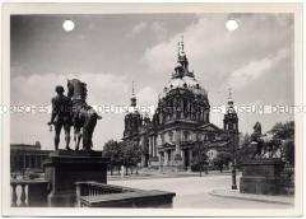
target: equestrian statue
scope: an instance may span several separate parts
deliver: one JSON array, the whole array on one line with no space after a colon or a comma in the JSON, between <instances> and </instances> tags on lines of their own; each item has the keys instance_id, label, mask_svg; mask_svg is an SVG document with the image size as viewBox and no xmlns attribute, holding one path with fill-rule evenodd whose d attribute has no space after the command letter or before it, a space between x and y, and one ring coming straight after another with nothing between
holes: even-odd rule
<instances>
[{"instance_id":1,"label":"equestrian statue","mask_svg":"<svg viewBox=\"0 0 306 219\"><path fill-rule=\"evenodd\" d=\"M279 140L273 138L273 137L270 133L262 134L262 130L261 125L258 121L253 128L254 130L251 136L251 143L255 148L255 150L251 157L253 159L262 159L275 158L279 158L281 157L283 152L282 150L283 146L283 142Z\"/></svg>"},{"instance_id":2,"label":"equestrian statue","mask_svg":"<svg viewBox=\"0 0 306 219\"><path fill-rule=\"evenodd\" d=\"M61 85L56 87L57 96L52 99L52 112L51 121L47 124L54 125L55 129L55 136L54 140L55 146L55 150L58 150L58 147L60 139L60 133L63 126L65 131L66 149L70 150L69 144L70 142L70 129L72 125L74 129L75 150L79 150L81 141L82 141L83 150L88 151L92 150L93 144L92 139L94 130L97 123L97 120L101 118L93 108L87 104L86 100L87 96L87 87L86 83L84 83L77 79L67 80L67 96L64 95L64 89Z\"/></svg>"}]
</instances>

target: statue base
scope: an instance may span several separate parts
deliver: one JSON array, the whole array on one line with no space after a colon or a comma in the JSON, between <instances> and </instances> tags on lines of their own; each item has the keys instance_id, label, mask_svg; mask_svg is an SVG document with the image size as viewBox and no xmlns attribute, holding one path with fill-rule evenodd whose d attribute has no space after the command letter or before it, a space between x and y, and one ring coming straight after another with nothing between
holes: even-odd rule
<instances>
[{"instance_id":1,"label":"statue base","mask_svg":"<svg viewBox=\"0 0 306 219\"><path fill-rule=\"evenodd\" d=\"M279 159L259 159L257 160L252 160L247 163L242 164L242 176L240 180L240 192L245 193L261 194L272 195L281 194L283 189L282 188L282 181L281 174L283 170L284 166L283 162Z\"/></svg>"},{"instance_id":2,"label":"statue base","mask_svg":"<svg viewBox=\"0 0 306 219\"><path fill-rule=\"evenodd\" d=\"M51 207L73 207L75 204L76 191L75 184L76 182L97 181L95 182L107 183L107 166L108 160L102 157L102 152L90 151L73 151L59 150L50 154L48 159L44 163L44 168L45 176L46 180L50 182L51 186L51 191L48 197L48 205Z\"/></svg>"}]
</instances>

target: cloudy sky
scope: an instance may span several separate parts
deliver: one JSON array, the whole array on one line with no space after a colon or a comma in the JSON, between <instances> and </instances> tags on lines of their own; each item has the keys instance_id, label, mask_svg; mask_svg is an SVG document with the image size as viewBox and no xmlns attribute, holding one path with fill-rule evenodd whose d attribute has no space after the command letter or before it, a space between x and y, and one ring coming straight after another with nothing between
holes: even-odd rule
<instances>
[{"instance_id":1,"label":"cloudy sky","mask_svg":"<svg viewBox=\"0 0 306 219\"><path fill-rule=\"evenodd\" d=\"M169 79L176 62L177 43L183 34L191 69L203 87L208 90L211 107L224 106L227 100L229 86L233 89L233 98L237 106L292 105L294 101L293 34L293 16L288 14L141 14L131 15L59 15L11 16L11 104L15 106L49 106L56 84L66 85L66 80L76 77L88 83L88 104L105 107L128 106L131 93L131 83L135 81L138 101L141 106L156 106L159 94ZM38 139L45 150L53 148L53 133L50 133L47 124L51 115L38 111L30 113L11 113L11 143L32 143ZM95 149L102 149L104 142L112 138L118 139L122 138L124 113L111 113L103 112L103 120L99 121L94 136ZM269 130L274 123L291 119L292 115L285 113L255 113L239 112L240 132L251 132L253 124L258 120L262 123L264 131ZM210 121L222 128L223 113L213 112ZM234 19L240 24L236 30L230 31L226 26L227 19ZM68 32L63 29L63 23L68 18L75 23L74 29Z\"/></svg>"}]
</instances>

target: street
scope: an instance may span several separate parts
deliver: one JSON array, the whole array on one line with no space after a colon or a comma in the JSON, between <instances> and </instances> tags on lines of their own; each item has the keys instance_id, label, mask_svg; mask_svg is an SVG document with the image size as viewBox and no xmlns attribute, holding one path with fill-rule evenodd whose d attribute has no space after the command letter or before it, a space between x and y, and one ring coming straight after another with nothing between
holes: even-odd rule
<instances>
[{"instance_id":1,"label":"street","mask_svg":"<svg viewBox=\"0 0 306 219\"><path fill-rule=\"evenodd\" d=\"M243 200L213 196L209 194L212 190L217 189L231 189L231 179L230 175L207 175L209 176L197 177L171 178L154 178L129 180L109 181L109 184L119 185L147 190L160 190L172 192L176 193L173 204L173 208L230 208L228 209L237 208L243 208L247 209L250 208L254 209L257 208L261 209L278 208L289 208L292 206L279 204L247 200Z\"/></svg>"}]
</instances>

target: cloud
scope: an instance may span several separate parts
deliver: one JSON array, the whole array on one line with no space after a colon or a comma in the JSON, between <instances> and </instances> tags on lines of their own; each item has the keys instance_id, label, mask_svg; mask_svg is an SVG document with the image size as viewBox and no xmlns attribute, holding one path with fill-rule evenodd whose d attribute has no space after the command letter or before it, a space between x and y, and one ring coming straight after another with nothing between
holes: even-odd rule
<instances>
[{"instance_id":1,"label":"cloud","mask_svg":"<svg viewBox=\"0 0 306 219\"><path fill-rule=\"evenodd\" d=\"M141 22L134 26L131 30L126 36L129 37L133 37L143 32L147 27L147 23L142 21L143 22Z\"/></svg>"},{"instance_id":2,"label":"cloud","mask_svg":"<svg viewBox=\"0 0 306 219\"><path fill-rule=\"evenodd\" d=\"M174 54L175 48L173 48L174 43L168 43L164 42L164 43L159 44L152 48L147 49L142 59L141 58L141 62L146 64L149 68L147 73L157 73L162 74L167 72L167 73L171 72L173 68L173 64L175 63L175 58Z\"/></svg>"},{"instance_id":3,"label":"cloud","mask_svg":"<svg viewBox=\"0 0 306 219\"><path fill-rule=\"evenodd\" d=\"M184 37L186 53L190 61L191 68L195 70L195 73L198 78L205 79L205 82L209 81L210 85L213 89L221 84L225 83L224 78L228 78L228 75L240 68L246 66L250 63L258 61L274 55L282 48L288 48L293 38L293 32L292 17L283 14L267 15L255 14L257 15L243 14L239 15L239 19L240 27L235 31L230 32L226 29L225 24L228 18L227 14L219 15L200 15L197 20L190 25L182 32L175 35L166 41L161 42L146 50L141 61L148 66L148 71L152 74L170 74L173 70L176 60L176 45L182 34Z\"/></svg>"},{"instance_id":4,"label":"cloud","mask_svg":"<svg viewBox=\"0 0 306 219\"><path fill-rule=\"evenodd\" d=\"M285 103L291 104L293 91L291 84L293 80L291 76L294 71L292 59L287 57L293 57L293 41L294 37L293 20L293 16L289 14L210 14L202 15L200 14L195 21L185 28L185 30L174 35L168 39L158 43L145 51L141 61L147 68L147 72L153 76L158 75L170 75L176 64L176 46L182 34L184 38L186 53L190 63L190 69L194 71L196 77L200 82L202 86L208 90L211 106L216 106L226 103L229 83L234 87L234 96L236 103L240 101L246 101L251 103L264 98L265 102L274 103L281 100ZM251 122L258 120L257 116L249 114L242 116L241 125L243 132L248 127L252 127ZM231 32L226 29L225 24L229 17L235 19L239 19L239 28ZM271 117L260 115L260 119L265 121L271 125L276 121L284 118L288 115ZM211 114L212 122L222 127L222 122L223 114ZM287 96L279 95L279 91L280 84L286 89L281 93Z\"/></svg>"},{"instance_id":5,"label":"cloud","mask_svg":"<svg viewBox=\"0 0 306 219\"><path fill-rule=\"evenodd\" d=\"M165 40L167 36L167 28L166 30L165 25L164 23L155 21L156 22L153 22L150 26L150 28L156 36L158 40L158 41Z\"/></svg>"},{"instance_id":6,"label":"cloud","mask_svg":"<svg viewBox=\"0 0 306 219\"><path fill-rule=\"evenodd\" d=\"M240 26L237 30L230 32L224 27L229 15L225 14L200 14L195 20L182 31L175 25L171 26L166 20L160 21L154 18L151 22L140 21L124 36L129 37L138 37L149 46L141 56L140 64L134 53L139 45L131 44L128 62L122 63L124 52L114 53L113 48L119 47L110 43L110 50L103 50L108 47L108 41L96 34L91 35L99 39L100 49L94 41L80 40L75 41L65 36L65 41L58 43L60 52L50 54L50 50L39 54L32 45L25 54L29 59L12 59L12 75L17 75L11 78L11 103L49 104L51 98L54 94L54 87L58 84L66 85L66 79L76 77L88 83L88 101L90 105L116 105L129 104L130 92L130 77L139 77L138 83L144 85L137 94L138 101L140 106L156 105L158 100L157 93L162 90L162 85L169 79L176 62L177 42L184 34L186 52L190 63L190 67L195 73L196 78L200 80L201 85L208 90L211 106L226 102L228 82L237 87L234 91L235 103L242 100L246 100L250 102L265 98L265 102L273 103L282 99L286 103L291 96L291 90L293 86L287 86L293 79L293 67L291 68L293 58L283 61L292 52L293 32L293 16L288 14L235 14L230 17L239 19ZM11 133L12 141L28 143L34 138L41 141L44 148L53 148L53 134L48 131L47 123L51 115L40 114L36 115L11 115ZM98 123L94 136L95 149L101 149L104 142L111 138L120 139L123 131L124 113L103 113L103 119ZM239 123L242 128L252 127L250 124L259 118L248 114L239 117ZM60 69L69 72L75 69L80 72L85 72L81 74L64 74L54 73ZM217 119L211 114L212 122L222 125L223 114L219 114ZM104 72L100 74L86 72L96 72L96 69L108 69L112 73ZM39 61L43 62L42 68L34 68ZM118 33L115 38L116 42L123 42ZM33 74L33 72L48 72L52 72L48 74ZM65 53L63 42L69 44ZM113 64L116 68L109 68L108 62ZM54 44L35 41L49 46ZM280 118L270 119L270 124ZM84 43L82 47L78 47L78 43ZM122 68L131 74L123 73ZM105 51L112 51L111 57L106 55L111 53ZM261 114L259 120L264 118ZM289 93L285 97L283 93ZM134 68L130 68L130 63Z\"/></svg>"},{"instance_id":7,"label":"cloud","mask_svg":"<svg viewBox=\"0 0 306 219\"><path fill-rule=\"evenodd\" d=\"M86 83L89 91L88 100L90 103L95 104L101 103L104 101L110 102L114 99L122 98L122 91L127 92L128 88L126 81L128 79L124 76L120 76L111 74L99 74L89 73L60 75L52 73L42 75L38 74L34 74L27 76L20 75L16 77L12 78L11 83L12 102L37 103L43 103L49 100L55 93L54 89L56 85L61 85L65 87L68 79L77 78Z\"/></svg>"},{"instance_id":8,"label":"cloud","mask_svg":"<svg viewBox=\"0 0 306 219\"><path fill-rule=\"evenodd\" d=\"M237 90L247 85L247 84L252 82L263 75L265 73L273 66L277 65L279 61L280 61L284 58L289 55L288 50L284 49L282 49L274 56L270 57L266 57L260 60L252 61L231 73L228 80L228 85L236 90Z\"/></svg>"},{"instance_id":9,"label":"cloud","mask_svg":"<svg viewBox=\"0 0 306 219\"><path fill-rule=\"evenodd\" d=\"M125 102L123 93L128 93L127 78L122 76L118 76L111 74L100 74L86 73L78 75L68 74L70 75L58 75L50 73L50 74L41 75L35 74L28 76L20 76L12 78L11 83L11 104L28 104L35 105L50 103L52 98L55 94L54 90L55 86L59 84L66 87L67 80L76 77L87 83L88 89L88 103L91 105L96 105L109 107L113 105L118 106ZM50 114L46 113L34 113L21 114L11 114L11 135L12 143L33 143L35 139L41 141L42 145L44 149L53 149L53 137L54 133L50 133L46 124L50 119ZM94 136L95 148L98 149L102 149L103 143L111 138L121 139L122 133L124 113L105 112L102 113L103 119L98 122ZM62 136L62 143L64 141Z\"/></svg>"},{"instance_id":10,"label":"cloud","mask_svg":"<svg viewBox=\"0 0 306 219\"><path fill-rule=\"evenodd\" d=\"M150 34L150 36L154 36L159 41L165 40L168 32L165 26L165 23L159 21L155 21L151 23L149 23L142 21L134 26L131 30L131 31L126 34L126 37L130 38L135 37L139 35L143 34L146 32Z\"/></svg>"},{"instance_id":11,"label":"cloud","mask_svg":"<svg viewBox=\"0 0 306 219\"><path fill-rule=\"evenodd\" d=\"M146 112L150 113L152 116L157 105L158 99L158 95L155 89L151 88L153 87L146 86L139 91L136 96L137 96L139 104L137 104L141 107L144 107L146 110Z\"/></svg>"}]
</instances>

